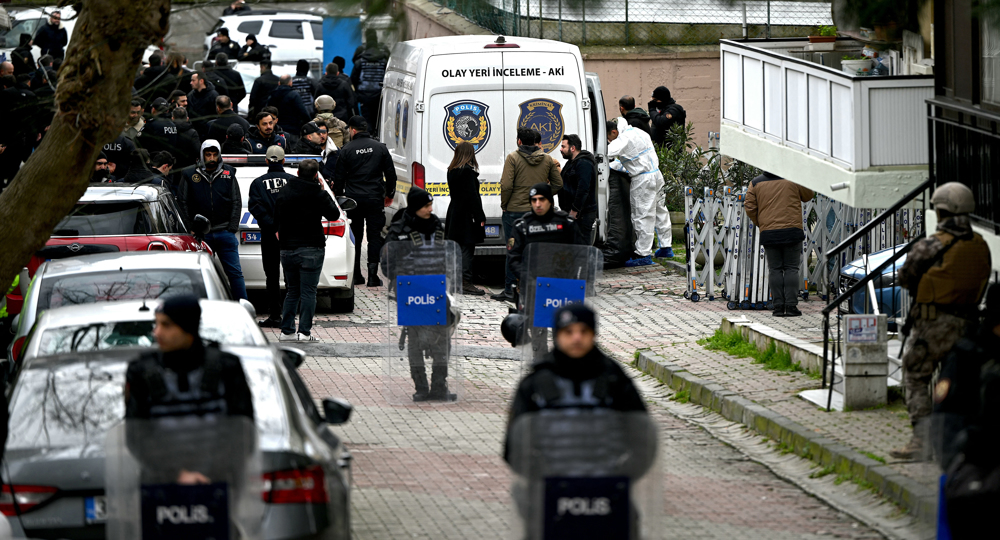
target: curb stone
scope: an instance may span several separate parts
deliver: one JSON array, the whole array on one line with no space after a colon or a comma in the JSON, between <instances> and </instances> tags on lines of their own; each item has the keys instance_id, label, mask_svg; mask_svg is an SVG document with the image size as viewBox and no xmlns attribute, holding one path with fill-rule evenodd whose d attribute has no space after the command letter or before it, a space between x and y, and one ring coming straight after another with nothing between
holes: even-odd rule
<instances>
[{"instance_id":1,"label":"curb stone","mask_svg":"<svg viewBox=\"0 0 1000 540\"><path fill-rule=\"evenodd\" d=\"M923 522L932 525L936 523L937 495L933 488L901 475L892 469L848 447L803 426L779 414L742 397L714 382L699 378L649 351L641 351L634 364L637 369L655 378L676 391L690 390L690 402L717 412L730 421L739 422L759 433L790 448L798 455L824 466L833 467L835 474L849 476L854 480L868 482L877 493L898 505Z\"/></svg>"}]
</instances>

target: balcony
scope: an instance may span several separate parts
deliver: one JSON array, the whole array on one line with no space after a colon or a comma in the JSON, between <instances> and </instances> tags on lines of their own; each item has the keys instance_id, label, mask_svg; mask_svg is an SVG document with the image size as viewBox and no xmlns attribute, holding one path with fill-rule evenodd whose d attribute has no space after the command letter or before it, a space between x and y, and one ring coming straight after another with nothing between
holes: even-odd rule
<instances>
[{"instance_id":1,"label":"balcony","mask_svg":"<svg viewBox=\"0 0 1000 540\"><path fill-rule=\"evenodd\" d=\"M925 100L935 97L933 76L888 76L856 77L841 71L841 58L847 54L859 54L863 45L857 41L840 39L832 51L810 51L807 39L721 41L722 68L722 113L720 146L722 152L858 208L887 208L928 177L928 141Z\"/></svg>"}]
</instances>

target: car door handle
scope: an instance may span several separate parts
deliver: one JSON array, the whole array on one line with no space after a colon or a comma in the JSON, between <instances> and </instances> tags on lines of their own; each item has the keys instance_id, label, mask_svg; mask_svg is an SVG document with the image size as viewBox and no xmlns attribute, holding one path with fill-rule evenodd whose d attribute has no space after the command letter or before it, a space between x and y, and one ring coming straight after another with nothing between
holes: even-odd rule
<instances>
[{"instance_id":1,"label":"car door handle","mask_svg":"<svg viewBox=\"0 0 1000 540\"><path fill-rule=\"evenodd\" d=\"M322 46L318 46L314 49L319 50L323 50L323 47Z\"/></svg>"}]
</instances>

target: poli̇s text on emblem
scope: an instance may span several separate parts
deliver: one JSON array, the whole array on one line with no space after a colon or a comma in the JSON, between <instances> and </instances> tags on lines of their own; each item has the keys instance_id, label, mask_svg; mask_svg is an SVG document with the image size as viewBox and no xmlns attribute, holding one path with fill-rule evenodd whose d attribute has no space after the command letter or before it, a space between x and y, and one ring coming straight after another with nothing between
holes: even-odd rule
<instances>
[{"instance_id":1,"label":"poli\u0307s text on emblem","mask_svg":"<svg viewBox=\"0 0 1000 540\"><path fill-rule=\"evenodd\" d=\"M408 100L404 100L403 109L403 114L401 131L402 143L404 149L406 146L408 130L409 110L409 104Z\"/></svg>"},{"instance_id":2,"label":"poli\u0307s text on emblem","mask_svg":"<svg viewBox=\"0 0 1000 540\"><path fill-rule=\"evenodd\" d=\"M553 100L540 98L526 101L519 105L520 113L517 124L518 129L532 129L538 131L541 135L541 142L537 145L547 153L552 152L561 142L565 128L562 113L562 104Z\"/></svg>"},{"instance_id":3,"label":"poli\u0307s text on emblem","mask_svg":"<svg viewBox=\"0 0 1000 540\"><path fill-rule=\"evenodd\" d=\"M398 146L400 138L401 116L401 101L397 100L395 115L394 130L395 139Z\"/></svg>"},{"instance_id":4,"label":"poli\u0307s text on emblem","mask_svg":"<svg viewBox=\"0 0 1000 540\"><path fill-rule=\"evenodd\" d=\"M490 122L487 114L488 106L479 102L468 100L464 100L451 103L445 107L446 113L443 129L446 140L453 151L461 142L468 142L473 145L477 153L487 144L491 130Z\"/></svg>"}]
</instances>

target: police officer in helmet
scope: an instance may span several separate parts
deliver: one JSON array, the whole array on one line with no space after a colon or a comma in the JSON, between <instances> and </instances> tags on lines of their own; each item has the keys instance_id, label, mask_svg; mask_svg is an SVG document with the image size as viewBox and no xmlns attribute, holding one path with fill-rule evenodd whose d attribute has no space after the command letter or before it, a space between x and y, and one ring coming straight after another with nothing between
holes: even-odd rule
<instances>
[{"instance_id":1,"label":"police officer in helmet","mask_svg":"<svg viewBox=\"0 0 1000 540\"><path fill-rule=\"evenodd\" d=\"M174 416L201 415L244 416L252 421L254 417L252 396L239 358L234 355L221 351L217 343L204 344L199 334L201 311L198 298L189 294L167 297L156 310L154 336L160 349L145 353L128 364L125 388L126 418L145 419Z\"/></svg>"},{"instance_id":2,"label":"police officer in helmet","mask_svg":"<svg viewBox=\"0 0 1000 540\"><path fill-rule=\"evenodd\" d=\"M522 380L516 391L510 412L507 441L505 445L505 458L510 464L510 428L518 416L547 409L582 408L603 408L621 412L646 412L645 404L631 380L614 360L605 355L596 345L597 315L584 304L570 304L555 313L555 348L543 356L540 362L534 365L532 372Z\"/></svg>"},{"instance_id":3,"label":"police officer in helmet","mask_svg":"<svg viewBox=\"0 0 1000 540\"><path fill-rule=\"evenodd\" d=\"M936 234L916 242L898 275L902 284L910 293L913 302L903 330L906 341L903 359L906 402L911 422L913 426L930 415L932 405L929 387L932 375L947 353L966 332L978 313L978 305L989 276L991 261L990 251L984 239L972 230L969 214L976 208L973 193L967 186L957 182L950 182L937 187L931 200L938 218ZM906 447L889 451L897 459L910 459L923 449L924 441L916 430Z\"/></svg>"},{"instance_id":4,"label":"police officer in helmet","mask_svg":"<svg viewBox=\"0 0 1000 540\"><path fill-rule=\"evenodd\" d=\"M545 243L572 244L576 243L575 222L567 213L555 207L552 188L549 184L544 182L533 185L529 192L532 211L526 213L514 223L513 244L509 253L510 266L517 280L521 277L523 257L526 246L532 243Z\"/></svg>"}]
</instances>

